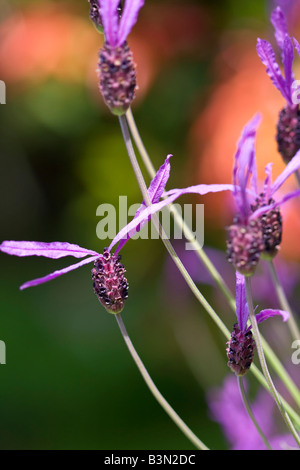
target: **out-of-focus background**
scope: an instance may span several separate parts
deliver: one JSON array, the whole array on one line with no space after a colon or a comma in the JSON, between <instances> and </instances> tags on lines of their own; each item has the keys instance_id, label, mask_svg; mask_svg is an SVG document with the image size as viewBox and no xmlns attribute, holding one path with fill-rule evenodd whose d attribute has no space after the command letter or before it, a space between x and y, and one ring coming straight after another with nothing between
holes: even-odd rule
<instances>
[{"instance_id":1,"label":"out-of-focus background","mask_svg":"<svg viewBox=\"0 0 300 470\"><path fill-rule=\"evenodd\" d=\"M6 82L6 105L0 106L0 240L68 241L101 252L109 241L96 238L97 207L104 202L118 206L119 195L128 195L128 205L141 201L141 197L122 141L118 120L108 112L98 91L96 70L98 51L104 41L89 19L88 0L0 0L0 79ZM16 258L2 254L1 258L0 313L0 339L6 343L7 364L0 366L0 449L194 449L156 402L146 387L125 346L114 318L105 312L92 291L90 264L46 284L21 292L18 288L23 282L41 276L72 263L73 259ZM201 183L229 183L237 140L244 125L259 110L264 118L258 134L257 153L259 172L262 179L265 164L273 160L275 176L283 169L274 138L277 115L285 103L270 81L256 54L256 37L263 37L275 43L269 18L272 8L279 3L285 7L291 33L300 39L300 12L296 2L218 0L146 0L129 40L137 66L139 87L133 110L139 129L156 168L160 166L168 153L173 153L172 170L167 189ZM208 403L211 389L222 385L229 372L226 363L224 338L185 286L159 240L130 241L122 251L131 291L123 315L130 336L159 389L183 419L210 448L228 449L231 445L219 424L212 419ZM181 202L205 203L205 246L234 290L234 272L225 260L225 226L231 222L233 208L231 196L221 194L204 198L184 197ZM277 264L294 308L299 311L296 294L299 275L300 243L299 201L288 205L284 212L284 240ZM192 252L186 253L178 242L177 247L203 292L230 329L235 320L223 297L213 286ZM289 336L279 320L274 319L272 326L262 325L262 331L283 359L291 366ZM262 306L277 306L262 264L257 273L256 303ZM257 383L249 373L249 394L254 397L258 389ZM300 77L300 61L297 57L294 70ZM287 188L295 186L293 178Z\"/></svg>"}]
</instances>

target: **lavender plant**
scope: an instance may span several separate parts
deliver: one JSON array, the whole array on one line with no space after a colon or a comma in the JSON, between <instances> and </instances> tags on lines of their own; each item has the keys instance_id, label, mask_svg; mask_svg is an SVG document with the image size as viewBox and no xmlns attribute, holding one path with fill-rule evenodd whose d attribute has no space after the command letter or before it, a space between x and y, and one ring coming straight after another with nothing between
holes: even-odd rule
<instances>
[{"instance_id":1,"label":"lavender plant","mask_svg":"<svg viewBox=\"0 0 300 470\"><path fill-rule=\"evenodd\" d=\"M286 19L283 12L279 6L272 12L271 21L275 30L275 38L281 53L281 57L284 70L284 77L283 77L276 59L272 46L268 41L258 38L257 43L257 52L262 62L266 66L266 70L273 84L280 92L286 103L283 109L280 111L277 126L277 137L278 150L285 162L289 162L290 160L300 148L300 119L299 106L293 97L297 95L297 90L294 85L295 79L292 68L294 57L294 46L300 56L300 46L297 39L289 37Z\"/></svg>"},{"instance_id":2,"label":"lavender plant","mask_svg":"<svg viewBox=\"0 0 300 470\"><path fill-rule=\"evenodd\" d=\"M275 401L290 432L289 439L293 438L300 448L300 416L278 392L270 376L265 355L298 404L300 400L299 391L266 341L261 337L257 324L273 316L279 316L290 325L291 332L296 339L300 337L298 327L282 288L279 283L271 260L279 253L283 227L282 205L300 195L300 189L294 190L275 200L275 196L288 178L300 169L300 120L298 107L292 101L292 85L293 79L292 64L294 56L292 39L288 36L286 21L280 8L276 8L271 19L275 29L276 40L281 50L285 74L285 79L281 74L272 46L266 41L258 40L257 51L273 82L286 100L286 106L280 113L277 138L279 151L288 165L272 184L272 162L265 167L266 176L260 190L256 165L255 148L256 134L260 116L256 115L243 129L234 158L232 183L216 184L196 184L185 188L166 190L171 168L170 153L156 173L137 129L130 107L137 87L136 68L127 38L136 21L145 0L90 0L90 17L99 32L104 33L104 45L99 54L98 74L99 88L105 102L112 113L118 117L126 149L141 192L142 202L132 221L127 224L101 253L66 242L3 241L0 245L0 252L20 257L39 256L55 259L71 256L82 260L45 276L21 284L20 290L45 283L93 261L92 276L93 289L99 301L109 313L114 315L129 351L147 385L161 406L184 434L198 449L207 450L207 446L194 434L160 393L132 344L120 314L124 309L129 287L125 268L121 262L120 252L126 243L147 223L152 220L170 256L194 295L207 313L227 339L227 348L224 357L230 369L237 375L242 399L249 417L267 448L274 448L269 439L261 429L249 405L241 378L250 370ZM203 252L197 241L191 237L191 230L172 206L175 200L186 194L195 194L201 196L229 190L233 195L237 210L234 220L227 230L227 258L236 271L236 299L211 261ZM237 317L231 335L222 318L209 303L197 286L167 237L157 215L166 206L173 212L176 223L184 224L184 233L224 294ZM262 258L268 259L282 309L264 309L255 315L250 282L250 277L255 275L256 266ZM146 183L133 147L132 137L151 177L149 188ZM257 349L262 373L252 362ZM222 425L228 417L217 411L215 415ZM254 440L253 448L260 448L262 442ZM300 55L300 44L294 39L295 46ZM266 426L266 434L272 433Z\"/></svg>"}]
</instances>

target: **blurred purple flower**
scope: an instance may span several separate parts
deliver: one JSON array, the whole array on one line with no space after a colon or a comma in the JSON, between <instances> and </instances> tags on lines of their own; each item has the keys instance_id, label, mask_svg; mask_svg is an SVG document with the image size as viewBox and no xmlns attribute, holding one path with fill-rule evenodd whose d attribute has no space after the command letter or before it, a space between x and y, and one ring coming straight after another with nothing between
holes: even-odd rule
<instances>
[{"instance_id":1,"label":"blurred purple flower","mask_svg":"<svg viewBox=\"0 0 300 470\"><path fill-rule=\"evenodd\" d=\"M275 54L271 44L268 41L258 38L257 43L257 52L262 62L266 67L266 70L274 85L280 92L286 102L286 106L281 110L277 127L277 137L278 149L285 161L288 162L296 153L300 148L300 115L297 96L300 90L294 87L294 76L292 68L294 57L294 45L300 56L300 46L298 42L295 38L292 39L288 34L286 19L284 14L279 6L271 13L271 21L275 30L275 38L278 46L281 52L281 57L284 70L284 78L276 59Z\"/></svg>"},{"instance_id":2,"label":"blurred purple flower","mask_svg":"<svg viewBox=\"0 0 300 470\"><path fill-rule=\"evenodd\" d=\"M219 423L230 445L232 450L262 450L266 449L253 423L245 409L240 394L237 382L234 376L228 376L224 381L222 388L217 388L213 389L208 393L207 398L212 417L215 421ZM252 406L252 411L260 426L275 451L294 447L293 437L290 435L282 435L276 431L277 427L274 410L274 402L266 390L260 390Z\"/></svg>"}]
</instances>

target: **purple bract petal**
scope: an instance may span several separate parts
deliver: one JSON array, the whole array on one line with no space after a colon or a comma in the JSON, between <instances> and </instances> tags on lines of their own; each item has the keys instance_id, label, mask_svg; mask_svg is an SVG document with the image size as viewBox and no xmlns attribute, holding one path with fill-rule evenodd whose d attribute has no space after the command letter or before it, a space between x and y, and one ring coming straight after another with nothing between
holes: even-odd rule
<instances>
[{"instance_id":1,"label":"purple bract petal","mask_svg":"<svg viewBox=\"0 0 300 470\"><path fill-rule=\"evenodd\" d=\"M291 39L287 34L284 40L282 55L282 60L284 67L285 78L286 86L286 90L288 94L289 92L290 101L292 101L292 83L294 79L294 74L293 76L292 68L294 57L294 51L293 44Z\"/></svg>"},{"instance_id":2,"label":"purple bract petal","mask_svg":"<svg viewBox=\"0 0 300 470\"><path fill-rule=\"evenodd\" d=\"M274 309L266 309L259 312L256 316L257 323L260 323L266 320L267 318L279 315L282 317L282 321L285 322L287 321L289 317L289 313L287 311Z\"/></svg>"},{"instance_id":3,"label":"purple bract petal","mask_svg":"<svg viewBox=\"0 0 300 470\"><path fill-rule=\"evenodd\" d=\"M277 178L271 187L271 195L272 195L281 187L288 177L292 175L296 170L300 168L300 149L287 165L280 175Z\"/></svg>"},{"instance_id":4,"label":"purple bract petal","mask_svg":"<svg viewBox=\"0 0 300 470\"><path fill-rule=\"evenodd\" d=\"M236 313L239 325L241 331L245 331L246 330L247 322L249 314L246 297L245 280L244 276L242 275L237 271L236 272Z\"/></svg>"},{"instance_id":5,"label":"purple bract petal","mask_svg":"<svg viewBox=\"0 0 300 470\"><path fill-rule=\"evenodd\" d=\"M284 14L280 7L277 7L272 13L271 17L271 21L274 27L275 31L275 36L277 43L281 50L283 50L285 37L288 33L286 21Z\"/></svg>"},{"instance_id":6,"label":"purple bract petal","mask_svg":"<svg viewBox=\"0 0 300 470\"><path fill-rule=\"evenodd\" d=\"M272 174L272 171L273 163L268 163L265 168L266 177L264 183L264 192L266 200L267 202L270 198L271 194Z\"/></svg>"},{"instance_id":7,"label":"purple bract petal","mask_svg":"<svg viewBox=\"0 0 300 470\"><path fill-rule=\"evenodd\" d=\"M255 155L255 147L254 149L256 133L260 120L260 115L256 114L252 119L244 128L240 139L237 146L237 150L234 158L233 179L233 183L235 187L234 194L236 204L240 213L246 218L249 210L249 205L247 201L247 185L251 175L251 185L255 192L257 192L257 173Z\"/></svg>"},{"instance_id":8,"label":"purple bract petal","mask_svg":"<svg viewBox=\"0 0 300 470\"><path fill-rule=\"evenodd\" d=\"M170 164L169 160L173 156L169 154L166 158L165 162L164 163L157 172L155 176L151 182L148 191L149 197L152 203L158 203L165 189L165 187L169 178L170 172Z\"/></svg>"},{"instance_id":9,"label":"purple bract petal","mask_svg":"<svg viewBox=\"0 0 300 470\"><path fill-rule=\"evenodd\" d=\"M300 45L296 38L293 38L294 44L299 56L300 56Z\"/></svg>"},{"instance_id":10,"label":"purple bract petal","mask_svg":"<svg viewBox=\"0 0 300 470\"><path fill-rule=\"evenodd\" d=\"M286 311L274 309L266 309L261 311L255 316L256 318L257 323L260 323L271 317L273 317L277 315L280 315L281 316L283 321L285 322L287 321L289 317L289 313ZM252 325L250 325L247 330L248 332L252 327Z\"/></svg>"},{"instance_id":11,"label":"purple bract petal","mask_svg":"<svg viewBox=\"0 0 300 470\"><path fill-rule=\"evenodd\" d=\"M266 70L274 85L280 92L290 106L294 105L292 104L290 96L290 89L287 90L286 82L283 77L280 70L279 66L276 61L275 54L271 45L267 40L257 39L257 52L263 64L266 66Z\"/></svg>"},{"instance_id":12,"label":"purple bract petal","mask_svg":"<svg viewBox=\"0 0 300 470\"><path fill-rule=\"evenodd\" d=\"M120 1L118 0L97 0L99 1L101 17L102 21L105 38L106 42L113 47L116 47L118 44L118 38L119 20L117 8L118 8Z\"/></svg>"},{"instance_id":13,"label":"purple bract petal","mask_svg":"<svg viewBox=\"0 0 300 470\"><path fill-rule=\"evenodd\" d=\"M285 195L282 199L272 204L264 206L258 209L254 212L253 212L249 218L249 220L252 220L259 217L265 213L277 207L279 207L283 204L296 197L300 196L300 189L298 189Z\"/></svg>"},{"instance_id":14,"label":"purple bract petal","mask_svg":"<svg viewBox=\"0 0 300 470\"><path fill-rule=\"evenodd\" d=\"M81 258L88 255L97 255L97 252L83 248L77 245L64 242L54 242L50 243L31 241L3 241L0 245L0 251L1 251L10 255L13 255L21 257L26 256L44 256L44 257L56 259L67 256L72 256L77 258Z\"/></svg>"},{"instance_id":15,"label":"purple bract petal","mask_svg":"<svg viewBox=\"0 0 300 470\"><path fill-rule=\"evenodd\" d=\"M31 281L29 281L20 286L21 291L22 290L26 288L35 286L52 280L56 278L57 277L76 269L84 265L92 262L96 260L99 256L97 253L97 256L90 257L83 260L75 264L69 266L60 270L58 270L41 278L35 279Z\"/></svg>"},{"instance_id":16,"label":"purple bract petal","mask_svg":"<svg viewBox=\"0 0 300 470\"><path fill-rule=\"evenodd\" d=\"M126 41L127 37L137 20L139 10L144 4L144 0L126 0L123 12L121 18L119 26L118 37L118 46L122 45Z\"/></svg>"}]
</instances>

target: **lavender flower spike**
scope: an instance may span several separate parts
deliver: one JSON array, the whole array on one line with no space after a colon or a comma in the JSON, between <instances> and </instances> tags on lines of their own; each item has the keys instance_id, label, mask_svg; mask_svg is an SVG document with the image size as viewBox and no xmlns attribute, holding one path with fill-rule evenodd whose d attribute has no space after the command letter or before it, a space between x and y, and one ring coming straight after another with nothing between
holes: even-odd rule
<instances>
[{"instance_id":1,"label":"lavender flower spike","mask_svg":"<svg viewBox=\"0 0 300 470\"><path fill-rule=\"evenodd\" d=\"M275 38L278 46L281 52L281 57L284 70L284 78L281 72L275 56L274 50L269 42L258 38L257 43L257 52L262 62L266 66L266 70L274 85L280 92L286 102L286 106L280 111L277 127L277 136L278 150L286 163L293 157L300 148L300 114L298 104L293 97L300 91L293 88L294 77L292 68L294 57L294 46L299 53L297 41L294 39L294 45L291 37L288 34L286 19L283 12L279 6L272 12L271 21L275 30Z\"/></svg>"},{"instance_id":2,"label":"lavender flower spike","mask_svg":"<svg viewBox=\"0 0 300 470\"><path fill-rule=\"evenodd\" d=\"M113 255L107 250L102 254L66 242L54 242L50 243L40 242L16 241L5 241L0 244L0 251L8 254L22 257L25 256L43 256L49 258L56 259L67 256L72 256L76 258L83 258L89 256L78 263L69 266L40 278L27 282L20 287L21 290L41 284L49 281L89 263L94 262L94 267L92 271L93 286L96 294L99 300L110 313L120 313L124 306L124 302L128 295L128 284L124 275L125 271L124 267L120 262L120 256Z\"/></svg>"},{"instance_id":3,"label":"lavender flower spike","mask_svg":"<svg viewBox=\"0 0 300 470\"><path fill-rule=\"evenodd\" d=\"M255 142L257 129L259 122L259 116L255 116L245 127L237 147L233 171L234 195L237 208L237 213L232 224L228 229L227 253L228 261L232 263L236 269L244 275L252 275L261 256L270 259L276 255L280 246L282 235L282 221L280 206L289 200L300 195L300 189L289 193L276 203L274 197L276 193L282 186L289 176L300 168L300 151L294 156L272 185L272 163L267 164L265 168L266 176L263 188L259 188L257 177L257 172L255 152Z\"/></svg>"},{"instance_id":4,"label":"lavender flower spike","mask_svg":"<svg viewBox=\"0 0 300 470\"><path fill-rule=\"evenodd\" d=\"M105 38L105 43L103 48L98 55L100 59L98 68L100 81L99 86L100 90L105 102L112 112L117 115L121 115L126 112L135 96L136 80L136 73L132 55L126 41L127 37L137 20L138 13L140 9L144 4L144 0L126 0L121 16L119 19L120 0L99 0L100 12Z\"/></svg>"},{"instance_id":5,"label":"lavender flower spike","mask_svg":"<svg viewBox=\"0 0 300 470\"><path fill-rule=\"evenodd\" d=\"M228 365L235 374L239 376L245 375L249 369L252 363L254 354L255 342L253 338L251 330L252 326L250 325L247 329L247 324L249 316L249 312L246 298L245 279L240 273L236 272L236 313L238 322L234 324L232 334L227 349ZM285 323L289 317L289 313L281 310L265 309L256 314L257 323L261 323L268 318L276 315L280 315Z\"/></svg>"}]
</instances>

